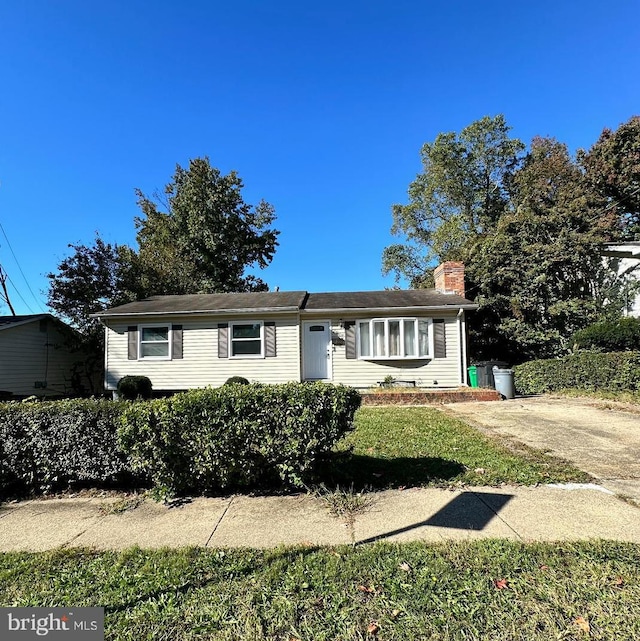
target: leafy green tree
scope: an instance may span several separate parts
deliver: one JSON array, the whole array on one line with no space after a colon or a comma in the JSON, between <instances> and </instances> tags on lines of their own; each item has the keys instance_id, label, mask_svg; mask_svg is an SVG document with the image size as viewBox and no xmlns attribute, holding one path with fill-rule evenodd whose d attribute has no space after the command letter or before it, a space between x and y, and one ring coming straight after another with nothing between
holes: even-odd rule
<instances>
[{"instance_id":1,"label":"leafy green tree","mask_svg":"<svg viewBox=\"0 0 640 641\"><path fill-rule=\"evenodd\" d=\"M485 237L469 266L469 276L476 284L481 317L491 320L487 324L493 328L489 339L476 336L476 350L483 356L498 357L513 361L558 356L568 349L568 339L574 332L595 320L607 302L602 296L606 275L599 250L603 239L601 230L593 221L601 206L601 201L589 188L580 169L572 159L565 145L549 138L535 138L522 166L513 176L511 185L512 205L500 218L493 232Z\"/></svg>"},{"instance_id":2,"label":"leafy green tree","mask_svg":"<svg viewBox=\"0 0 640 641\"><path fill-rule=\"evenodd\" d=\"M79 333L76 347L84 354L83 365L94 379L103 362L103 327L91 315L104 309L151 295L266 290L266 282L245 271L252 267L265 268L273 258L279 232L272 228L275 215L273 207L264 201L255 206L244 203L241 192L243 183L234 171L226 175L211 166L208 158L199 158L190 161L188 170L177 165L172 181L166 186L163 200L147 198L140 190L136 191L142 216L136 218L138 249L106 243L97 234L94 245L68 245L74 252L59 263L57 271L49 274L48 306L57 314L68 321Z\"/></svg>"},{"instance_id":3,"label":"leafy green tree","mask_svg":"<svg viewBox=\"0 0 640 641\"><path fill-rule=\"evenodd\" d=\"M255 206L247 205L242 196L243 183L235 172L224 175L210 164L207 157L190 160L188 170L178 165L171 182L166 186L164 203L146 196L137 189L138 203L143 215L135 220L138 233L137 269L140 276L140 293L144 295L252 291L269 289L263 280L245 272L251 267L265 268L271 261L275 252L279 232L272 228L275 217L274 208L263 200Z\"/></svg>"},{"instance_id":4,"label":"leafy green tree","mask_svg":"<svg viewBox=\"0 0 640 641\"><path fill-rule=\"evenodd\" d=\"M443 260L461 260L466 264L467 296L480 305L470 324L470 351L473 358L497 359L515 363L532 358L556 356L569 349L569 338L575 331L600 318L618 316L623 302L619 280L605 269L600 252L611 227L601 214L607 205L606 195L594 185L587 172L571 157L565 145L548 138L534 138L526 155L521 141L509 137L509 128L502 116L478 120L460 133L442 134L422 148L423 170L409 186L409 204L393 206L393 234L404 236L404 243L387 247L383 257L383 271L408 278L412 287L431 286L433 264Z\"/></svg>"},{"instance_id":5,"label":"leafy green tree","mask_svg":"<svg viewBox=\"0 0 640 641\"><path fill-rule=\"evenodd\" d=\"M131 249L125 246L107 243L98 234L92 246L69 244L74 253L60 261L56 272L49 273L48 307L60 317L66 320L78 333L68 346L77 351L79 359L75 369L76 381L85 381L89 386L88 392L95 393L99 391L99 380L103 362L103 352L104 330L100 323L91 315L112 306L128 302L134 298L131 288ZM77 392L81 392L81 384L76 382Z\"/></svg>"},{"instance_id":6,"label":"leafy green tree","mask_svg":"<svg viewBox=\"0 0 640 641\"><path fill-rule=\"evenodd\" d=\"M640 240L640 116L634 116L624 123L615 131L605 128L596 143L586 152L582 150L579 154L579 160L585 171L587 179L592 188L606 198L606 205L601 214L601 225L611 230L611 240Z\"/></svg>"},{"instance_id":7,"label":"leafy green tree","mask_svg":"<svg viewBox=\"0 0 640 641\"><path fill-rule=\"evenodd\" d=\"M509 137L510 128L502 115L485 117L464 128L459 135L453 132L439 134L433 143L426 143L421 150L423 170L409 186L409 203L405 205L395 204L392 209L393 219L392 234L403 237L403 242L386 247L383 256L383 273L395 272L396 278L405 277L415 286L423 282L430 267L439 260L465 260L476 239L494 228L509 203L509 179L518 165L524 146L519 140Z\"/></svg>"}]
</instances>

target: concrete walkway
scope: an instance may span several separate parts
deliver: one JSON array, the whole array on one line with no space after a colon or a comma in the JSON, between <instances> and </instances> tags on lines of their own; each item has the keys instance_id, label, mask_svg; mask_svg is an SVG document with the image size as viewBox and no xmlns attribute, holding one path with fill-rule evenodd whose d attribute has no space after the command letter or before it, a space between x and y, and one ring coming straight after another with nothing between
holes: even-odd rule
<instances>
[{"instance_id":1,"label":"concrete walkway","mask_svg":"<svg viewBox=\"0 0 640 641\"><path fill-rule=\"evenodd\" d=\"M454 491L443 489L413 489L388 491L372 494L374 503L363 513L356 516L353 530L342 520L331 515L324 500L310 496L199 498L171 507L145 499L140 505L116 514L113 509L118 505L118 498L54 498L0 505L0 551L41 551L64 547L89 547L99 549L120 549L136 546L147 548L191 546L224 547L267 547L298 544L313 545L349 544L353 539L358 542L422 540L430 542L498 537L526 541L544 541L604 538L640 543L640 509L619 499L599 486L580 488L545 486L533 488L504 486L497 488L470 488Z\"/></svg>"},{"instance_id":2,"label":"concrete walkway","mask_svg":"<svg viewBox=\"0 0 640 641\"><path fill-rule=\"evenodd\" d=\"M640 408L610 401L561 397L562 398L540 397L517 398L509 401L489 403L469 402L450 404L444 407L446 412L482 429L503 437L513 438L522 443L569 461L598 480L601 485L640 504Z\"/></svg>"}]
</instances>

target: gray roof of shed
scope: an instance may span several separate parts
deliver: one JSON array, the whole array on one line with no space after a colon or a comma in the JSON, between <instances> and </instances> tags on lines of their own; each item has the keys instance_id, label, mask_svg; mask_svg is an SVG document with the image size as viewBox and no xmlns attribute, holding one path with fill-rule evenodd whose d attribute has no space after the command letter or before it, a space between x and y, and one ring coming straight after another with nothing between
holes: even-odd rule
<instances>
[{"instance_id":1,"label":"gray roof of shed","mask_svg":"<svg viewBox=\"0 0 640 641\"><path fill-rule=\"evenodd\" d=\"M45 317L49 317L49 314L34 314L30 315L18 315L14 316L12 315L0 316L0 329L5 329L10 327L16 325L22 324L40 319Z\"/></svg>"},{"instance_id":2,"label":"gray roof of shed","mask_svg":"<svg viewBox=\"0 0 640 641\"><path fill-rule=\"evenodd\" d=\"M76 330L65 322L49 313L42 313L38 314L9 316L10 315L0 316L0 330L6 330L18 326L41 320L42 319L46 319L71 332L76 332Z\"/></svg>"},{"instance_id":3,"label":"gray roof of shed","mask_svg":"<svg viewBox=\"0 0 640 641\"><path fill-rule=\"evenodd\" d=\"M471 309L477 307L474 303L460 296L452 294L443 294L433 289L395 290L322 293L308 293L304 291L282 292L260 292L157 296L129 303L94 314L98 317L175 314L236 312L240 313L259 312L314 311L379 309L402 308L464 308Z\"/></svg>"}]
</instances>

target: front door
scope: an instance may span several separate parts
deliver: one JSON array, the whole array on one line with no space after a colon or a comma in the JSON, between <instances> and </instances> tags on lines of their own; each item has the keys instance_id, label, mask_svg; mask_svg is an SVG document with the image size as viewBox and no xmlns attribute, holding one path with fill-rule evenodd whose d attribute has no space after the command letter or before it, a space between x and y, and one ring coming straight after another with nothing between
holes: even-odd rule
<instances>
[{"instance_id":1,"label":"front door","mask_svg":"<svg viewBox=\"0 0 640 641\"><path fill-rule=\"evenodd\" d=\"M303 324L303 380L329 380L331 377L330 372L331 358L330 323L323 321L305 321Z\"/></svg>"}]
</instances>

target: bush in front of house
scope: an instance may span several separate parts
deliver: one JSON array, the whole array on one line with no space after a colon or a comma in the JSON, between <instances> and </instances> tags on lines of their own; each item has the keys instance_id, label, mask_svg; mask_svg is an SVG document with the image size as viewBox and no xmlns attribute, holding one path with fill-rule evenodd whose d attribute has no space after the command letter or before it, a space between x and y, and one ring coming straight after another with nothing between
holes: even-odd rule
<instances>
[{"instance_id":1,"label":"bush in front of house","mask_svg":"<svg viewBox=\"0 0 640 641\"><path fill-rule=\"evenodd\" d=\"M117 433L123 407L129 403L90 399L76 399L42 402L12 402L0 404L0 493L6 494L40 493L77 486L129 485L133 479L128 457L118 445Z\"/></svg>"},{"instance_id":2,"label":"bush in front of house","mask_svg":"<svg viewBox=\"0 0 640 641\"><path fill-rule=\"evenodd\" d=\"M640 352L613 352L605 353L585 350L557 359L548 359L532 361L516 366L514 378L516 390L522 394L537 394L567 389L611 391L629 391L640 390Z\"/></svg>"},{"instance_id":3,"label":"bush in front of house","mask_svg":"<svg viewBox=\"0 0 640 641\"><path fill-rule=\"evenodd\" d=\"M232 376L225 381L224 385L239 384L243 385L247 385L249 384L249 380L244 377L240 376Z\"/></svg>"},{"instance_id":4,"label":"bush in front of house","mask_svg":"<svg viewBox=\"0 0 640 641\"><path fill-rule=\"evenodd\" d=\"M596 323L576 332L571 339L571 344L577 349L583 349L606 352L633 351L640 351L640 318L622 317L615 320Z\"/></svg>"},{"instance_id":5,"label":"bush in front of house","mask_svg":"<svg viewBox=\"0 0 640 641\"><path fill-rule=\"evenodd\" d=\"M135 468L150 476L159 494L166 496L179 495L191 492L209 492L232 487L248 487L282 485L299 486L312 474L317 463L353 425L354 414L361 402L360 394L355 389L322 383L290 383L279 385L227 385L214 389L208 388L180 393L168 398L130 404L125 410L119 436L122 447L130 456Z\"/></svg>"},{"instance_id":6,"label":"bush in front of house","mask_svg":"<svg viewBox=\"0 0 640 641\"><path fill-rule=\"evenodd\" d=\"M152 395L152 384L150 379L146 376L134 375L123 376L118 382L117 387L118 395L126 400L150 399Z\"/></svg>"}]
</instances>

